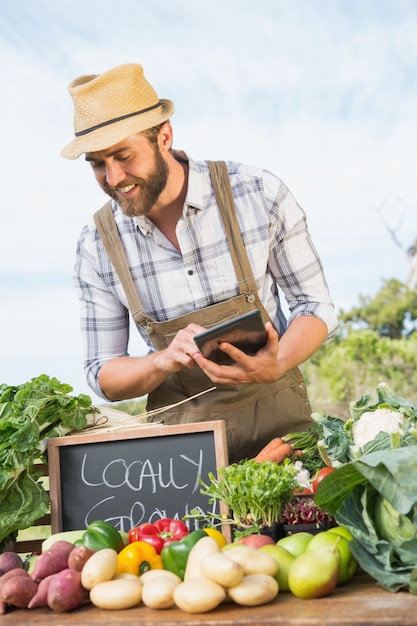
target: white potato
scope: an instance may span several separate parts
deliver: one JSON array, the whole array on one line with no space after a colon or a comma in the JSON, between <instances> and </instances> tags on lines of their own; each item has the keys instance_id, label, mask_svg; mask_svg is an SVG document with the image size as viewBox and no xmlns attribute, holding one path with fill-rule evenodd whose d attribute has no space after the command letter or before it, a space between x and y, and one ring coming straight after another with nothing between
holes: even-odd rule
<instances>
[{"instance_id":1,"label":"white potato","mask_svg":"<svg viewBox=\"0 0 417 626\"><path fill-rule=\"evenodd\" d=\"M243 577L239 584L227 590L228 596L236 603L243 606L258 606L270 602L278 595L279 587L276 579L271 576L264 574L252 574Z\"/></svg>"},{"instance_id":2,"label":"white potato","mask_svg":"<svg viewBox=\"0 0 417 626\"><path fill-rule=\"evenodd\" d=\"M99 583L111 580L116 573L118 561L118 555L116 551L110 548L106 548L97 551L91 556L85 564L81 572L81 583L84 588L90 590Z\"/></svg>"},{"instance_id":3,"label":"white potato","mask_svg":"<svg viewBox=\"0 0 417 626\"><path fill-rule=\"evenodd\" d=\"M203 613L211 611L221 604L226 598L226 593L223 587L208 579L205 578L201 579L196 579L182 582L174 589L174 600L177 607L187 613Z\"/></svg>"},{"instance_id":4,"label":"white potato","mask_svg":"<svg viewBox=\"0 0 417 626\"><path fill-rule=\"evenodd\" d=\"M244 569L241 564L228 557L226 552L226 554L219 552L207 555L202 560L200 566L203 574L208 578L224 587L230 587L234 586L240 582L244 575Z\"/></svg>"},{"instance_id":5,"label":"white potato","mask_svg":"<svg viewBox=\"0 0 417 626\"><path fill-rule=\"evenodd\" d=\"M125 579L112 579L97 584L90 590L90 600L92 604L101 609L118 610L132 608L141 602L142 596L142 584L139 580Z\"/></svg>"},{"instance_id":6,"label":"white potato","mask_svg":"<svg viewBox=\"0 0 417 626\"><path fill-rule=\"evenodd\" d=\"M174 597L174 591L181 582L180 578L177 581L170 577L160 576L149 579L143 584L142 595L143 604L153 609L166 609L175 606Z\"/></svg>"},{"instance_id":7,"label":"white potato","mask_svg":"<svg viewBox=\"0 0 417 626\"><path fill-rule=\"evenodd\" d=\"M225 553L228 557L239 563L243 567L245 575L256 574L265 574L273 577L277 574L279 566L277 560L272 556L252 547L241 544L228 549Z\"/></svg>"}]
</instances>

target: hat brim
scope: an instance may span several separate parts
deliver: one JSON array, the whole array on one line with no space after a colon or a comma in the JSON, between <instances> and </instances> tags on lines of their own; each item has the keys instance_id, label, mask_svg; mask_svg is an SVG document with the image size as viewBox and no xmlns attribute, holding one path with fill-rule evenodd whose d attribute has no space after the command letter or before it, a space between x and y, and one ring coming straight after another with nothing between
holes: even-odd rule
<instances>
[{"instance_id":1,"label":"hat brim","mask_svg":"<svg viewBox=\"0 0 417 626\"><path fill-rule=\"evenodd\" d=\"M161 107L155 110L112 123L94 130L87 134L77 137L62 149L60 153L62 157L73 160L77 159L82 154L104 150L116 144L134 134L141 132L158 125L169 119L174 112L174 105L171 100L161 99L160 101Z\"/></svg>"}]
</instances>

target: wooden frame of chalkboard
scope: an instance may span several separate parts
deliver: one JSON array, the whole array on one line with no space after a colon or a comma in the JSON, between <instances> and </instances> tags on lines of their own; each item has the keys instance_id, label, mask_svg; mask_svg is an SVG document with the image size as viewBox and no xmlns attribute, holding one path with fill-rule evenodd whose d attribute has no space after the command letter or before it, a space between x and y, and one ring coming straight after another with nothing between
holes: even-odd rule
<instances>
[{"instance_id":1,"label":"wooden frame of chalkboard","mask_svg":"<svg viewBox=\"0 0 417 626\"><path fill-rule=\"evenodd\" d=\"M216 468L225 466L228 462L224 420L211 421L177 425L149 424L104 432L84 433L49 439L48 444L48 461L50 481L51 521L52 533L70 530L82 530L95 520L107 520L120 530L125 531L143 522L154 521L162 517L184 518L194 508L204 513L228 513L223 505L209 504L209 498L200 493L200 477L206 482L210 471L216 474ZM191 531L200 525L190 518L187 523ZM223 531L230 538L230 527L224 527Z\"/></svg>"}]
</instances>

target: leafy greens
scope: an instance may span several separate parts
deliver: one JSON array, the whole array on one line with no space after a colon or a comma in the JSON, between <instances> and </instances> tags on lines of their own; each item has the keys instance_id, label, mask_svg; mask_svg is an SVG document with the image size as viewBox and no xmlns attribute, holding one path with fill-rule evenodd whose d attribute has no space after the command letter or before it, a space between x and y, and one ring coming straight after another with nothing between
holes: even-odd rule
<instances>
[{"instance_id":1,"label":"leafy greens","mask_svg":"<svg viewBox=\"0 0 417 626\"><path fill-rule=\"evenodd\" d=\"M335 517L337 523L348 528L353 536L350 547L352 553L364 571L368 573L382 586L391 591L405 589L417 594L417 588L414 580L417 576L416 562L417 548L417 490L415 478L417 474L417 448L415 444L405 447L375 451L365 454L358 459L336 469L322 480L315 495L315 504Z\"/></svg>"},{"instance_id":2,"label":"leafy greens","mask_svg":"<svg viewBox=\"0 0 417 626\"><path fill-rule=\"evenodd\" d=\"M33 522L48 512L50 501L41 480L43 474L34 464L40 461L47 462L46 450L48 438L62 436L69 432L83 430L87 425L87 414L96 411L92 406L90 397L84 394L76 396L70 395L73 390L71 386L43 374L19 386L0 385L0 547L6 543L16 539L18 531L31 526Z\"/></svg>"}]
</instances>

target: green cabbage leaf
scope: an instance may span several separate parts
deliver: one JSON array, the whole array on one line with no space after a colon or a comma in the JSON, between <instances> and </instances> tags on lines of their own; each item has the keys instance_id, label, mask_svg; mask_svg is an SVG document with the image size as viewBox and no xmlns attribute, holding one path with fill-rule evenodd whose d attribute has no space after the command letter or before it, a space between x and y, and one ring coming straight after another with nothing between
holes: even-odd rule
<instances>
[{"instance_id":1,"label":"green cabbage leaf","mask_svg":"<svg viewBox=\"0 0 417 626\"><path fill-rule=\"evenodd\" d=\"M415 444L397 448L373 451L336 469L323 479L318 488L315 498L315 504L334 517L339 524L348 528L352 534L350 549L362 569L372 576L383 587L394 592L404 589L417 595L417 448Z\"/></svg>"}]
</instances>

